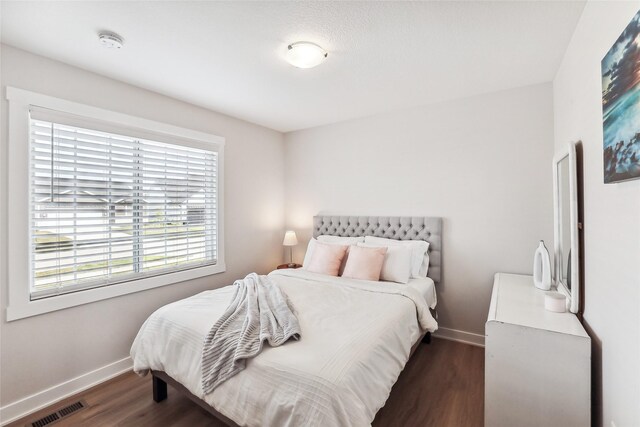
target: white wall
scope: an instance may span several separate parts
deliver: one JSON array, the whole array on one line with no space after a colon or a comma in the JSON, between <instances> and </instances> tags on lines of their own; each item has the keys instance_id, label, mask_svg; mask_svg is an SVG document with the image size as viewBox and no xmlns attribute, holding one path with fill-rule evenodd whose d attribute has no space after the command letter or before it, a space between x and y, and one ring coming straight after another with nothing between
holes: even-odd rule
<instances>
[{"instance_id":1,"label":"white wall","mask_svg":"<svg viewBox=\"0 0 640 427\"><path fill-rule=\"evenodd\" d=\"M444 218L443 265L444 279L438 290L439 326L479 334L484 332L494 273L499 271L531 274L533 254L541 238L552 248L552 176L553 134L552 89L550 84L542 84L457 101L392 113L285 134L287 227L298 231L303 243L311 236L312 216L319 212L365 215L417 215L440 216ZM306 245L296 247L294 258L300 263Z\"/></svg>"},{"instance_id":2,"label":"white wall","mask_svg":"<svg viewBox=\"0 0 640 427\"><path fill-rule=\"evenodd\" d=\"M603 184L603 136L601 98L601 60L638 10L640 2L588 2L554 81L555 146L559 147L569 141L583 140L584 172L585 321L594 342L594 425L610 426L612 420L619 427L640 425L640 180L608 185Z\"/></svg>"},{"instance_id":3,"label":"white wall","mask_svg":"<svg viewBox=\"0 0 640 427\"><path fill-rule=\"evenodd\" d=\"M141 324L152 311L165 304L201 291L227 284L251 271L268 272L282 261L283 211L283 173L284 145L281 133L184 103L57 62L6 46L1 44L2 127L0 154L0 261L2 310L0 328L0 359L1 407L17 400L128 356L131 343ZM227 272L219 275L124 296L8 323L5 322L7 294L6 255L12 246L7 240L7 154L7 103L5 99L5 86L12 86L120 112L226 137L225 158L225 219Z\"/></svg>"}]
</instances>

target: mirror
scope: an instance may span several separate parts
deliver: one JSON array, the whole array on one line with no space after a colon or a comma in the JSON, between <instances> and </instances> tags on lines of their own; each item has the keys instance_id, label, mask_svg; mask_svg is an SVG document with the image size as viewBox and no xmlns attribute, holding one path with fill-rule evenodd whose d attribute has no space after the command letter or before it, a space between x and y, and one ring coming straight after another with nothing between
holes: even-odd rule
<instances>
[{"instance_id":1,"label":"mirror","mask_svg":"<svg viewBox=\"0 0 640 427\"><path fill-rule=\"evenodd\" d=\"M554 261L554 280L558 290L568 296L569 310L573 313L578 313L580 296L578 255L580 252L579 241L578 203L577 186L576 145L571 143L555 156L553 165L554 185L554 238L555 242Z\"/></svg>"},{"instance_id":2,"label":"mirror","mask_svg":"<svg viewBox=\"0 0 640 427\"><path fill-rule=\"evenodd\" d=\"M558 275L561 281L566 284L567 288L571 291L570 267L569 263L571 248L570 232L571 228L570 221L570 210L569 206L570 200L569 194L570 190L569 181L569 157L567 156L560 160L557 165L558 171L558 195L560 203L558 207L559 211L559 233L560 237L559 246L559 252L560 262L558 268Z\"/></svg>"}]
</instances>

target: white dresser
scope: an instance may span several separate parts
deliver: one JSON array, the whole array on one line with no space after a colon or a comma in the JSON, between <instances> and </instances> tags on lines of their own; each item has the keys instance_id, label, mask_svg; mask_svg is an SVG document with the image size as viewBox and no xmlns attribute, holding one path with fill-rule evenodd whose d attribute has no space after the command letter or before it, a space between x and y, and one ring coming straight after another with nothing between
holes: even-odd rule
<instances>
[{"instance_id":1,"label":"white dresser","mask_svg":"<svg viewBox=\"0 0 640 427\"><path fill-rule=\"evenodd\" d=\"M495 276L489 313L485 328L485 427L541 427L590 427L591 381L591 340L576 316L570 313L555 313L544 310L544 292L534 287L532 276L499 273Z\"/></svg>"}]
</instances>

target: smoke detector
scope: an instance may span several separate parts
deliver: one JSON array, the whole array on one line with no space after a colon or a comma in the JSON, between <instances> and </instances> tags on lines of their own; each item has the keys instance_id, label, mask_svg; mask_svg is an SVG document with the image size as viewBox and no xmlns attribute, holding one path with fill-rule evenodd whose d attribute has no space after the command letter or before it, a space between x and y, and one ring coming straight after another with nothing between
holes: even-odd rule
<instances>
[{"instance_id":1,"label":"smoke detector","mask_svg":"<svg viewBox=\"0 0 640 427\"><path fill-rule=\"evenodd\" d=\"M122 49L124 41L122 37L114 33L108 32L102 32L98 34L99 40L103 47L111 49Z\"/></svg>"}]
</instances>

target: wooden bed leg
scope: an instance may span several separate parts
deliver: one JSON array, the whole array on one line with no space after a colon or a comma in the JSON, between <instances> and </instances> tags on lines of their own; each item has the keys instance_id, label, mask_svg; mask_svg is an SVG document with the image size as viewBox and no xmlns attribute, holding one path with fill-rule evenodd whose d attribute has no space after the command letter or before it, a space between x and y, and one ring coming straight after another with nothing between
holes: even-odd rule
<instances>
[{"instance_id":1,"label":"wooden bed leg","mask_svg":"<svg viewBox=\"0 0 640 427\"><path fill-rule=\"evenodd\" d=\"M153 381L153 400L156 402L160 402L166 399L168 394L167 391L167 383L161 379L153 375L152 383Z\"/></svg>"},{"instance_id":2,"label":"wooden bed leg","mask_svg":"<svg viewBox=\"0 0 640 427\"><path fill-rule=\"evenodd\" d=\"M422 339L422 342L428 344L432 343L431 342L431 333L429 332L428 331Z\"/></svg>"}]
</instances>

